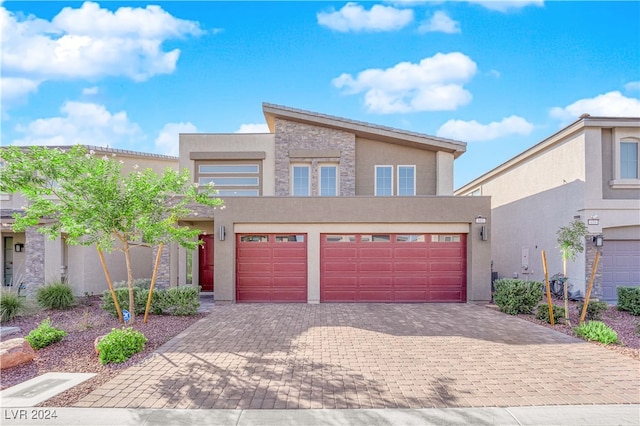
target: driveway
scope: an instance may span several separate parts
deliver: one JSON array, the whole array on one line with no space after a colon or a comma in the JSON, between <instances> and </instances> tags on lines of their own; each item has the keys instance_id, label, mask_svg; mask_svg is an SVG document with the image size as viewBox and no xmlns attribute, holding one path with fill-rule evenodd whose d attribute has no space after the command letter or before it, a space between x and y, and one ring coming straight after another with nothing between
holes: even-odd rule
<instances>
[{"instance_id":1,"label":"driveway","mask_svg":"<svg viewBox=\"0 0 640 426\"><path fill-rule=\"evenodd\" d=\"M640 362L610 350L478 305L465 304L216 304L209 315L160 348L143 362L124 371L115 378L76 403L77 407L185 408L252 408L409 408L605 404L640 404Z\"/></svg>"}]
</instances>

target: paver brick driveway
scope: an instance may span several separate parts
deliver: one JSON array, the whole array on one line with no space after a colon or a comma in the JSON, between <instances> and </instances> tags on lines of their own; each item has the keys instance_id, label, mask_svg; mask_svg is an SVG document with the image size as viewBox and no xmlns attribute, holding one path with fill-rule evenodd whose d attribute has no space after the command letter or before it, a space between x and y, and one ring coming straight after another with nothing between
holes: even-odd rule
<instances>
[{"instance_id":1,"label":"paver brick driveway","mask_svg":"<svg viewBox=\"0 0 640 426\"><path fill-rule=\"evenodd\" d=\"M209 315L163 346L150 358L128 369L77 403L79 407L192 408L409 408L640 403L640 362L602 347L481 306L462 304L217 304Z\"/></svg>"}]
</instances>

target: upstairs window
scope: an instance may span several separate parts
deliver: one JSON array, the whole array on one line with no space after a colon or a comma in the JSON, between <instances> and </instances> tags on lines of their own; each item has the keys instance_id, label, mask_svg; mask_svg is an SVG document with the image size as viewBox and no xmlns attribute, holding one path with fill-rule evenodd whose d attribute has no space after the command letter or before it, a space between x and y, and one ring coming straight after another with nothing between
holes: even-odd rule
<instances>
[{"instance_id":1,"label":"upstairs window","mask_svg":"<svg viewBox=\"0 0 640 426\"><path fill-rule=\"evenodd\" d=\"M620 179L639 179L638 164L638 142L628 141L621 141L620 146Z\"/></svg>"},{"instance_id":2,"label":"upstairs window","mask_svg":"<svg viewBox=\"0 0 640 426\"><path fill-rule=\"evenodd\" d=\"M310 169L309 165L292 165L292 190L291 192L293 196L310 196Z\"/></svg>"},{"instance_id":3,"label":"upstairs window","mask_svg":"<svg viewBox=\"0 0 640 426\"><path fill-rule=\"evenodd\" d=\"M321 165L319 168L319 196L338 196L338 167L335 165Z\"/></svg>"},{"instance_id":4,"label":"upstairs window","mask_svg":"<svg viewBox=\"0 0 640 426\"><path fill-rule=\"evenodd\" d=\"M413 196L416 194L415 177L415 166L406 166L402 165L404 166L399 166L397 171L398 175L398 179L397 196Z\"/></svg>"},{"instance_id":5,"label":"upstairs window","mask_svg":"<svg viewBox=\"0 0 640 426\"><path fill-rule=\"evenodd\" d=\"M375 196L393 196L393 166L385 166L375 166Z\"/></svg>"},{"instance_id":6,"label":"upstairs window","mask_svg":"<svg viewBox=\"0 0 640 426\"><path fill-rule=\"evenodd\" d=\"M197 165L197 181L200 186L208 185L212 183L217 191L219 196L223 197L228 196L260 196L260 164L220 162L199 162Z\"/></svg>"}]
</instances>

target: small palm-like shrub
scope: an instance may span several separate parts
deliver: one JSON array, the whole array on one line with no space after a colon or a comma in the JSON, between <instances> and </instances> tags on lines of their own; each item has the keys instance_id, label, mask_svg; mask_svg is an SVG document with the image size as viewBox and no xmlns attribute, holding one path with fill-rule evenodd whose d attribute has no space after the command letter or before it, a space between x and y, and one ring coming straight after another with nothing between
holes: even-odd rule
<instances>
[{"instance_id":1,"label":"small palm-like shrub","mask_svg":"<svg viewBox=\"0 0 640 426\"><path fill-rule=\"evenodd\" d=\"M0 322L4 323L16 317L24 307L24 299L18 296L16 293L8 291L0 292Z\"/></svg>"},{"instance_id":2,"label":"small palm-like shrub","mask_svg":"<svg viewBox=\"0 0 640 426\"><path fill-rule=\"evenodd\" d=\"M65 331L57 329L51 325L50 318L47 318L41 322L39 326L30 332L25 338L29 342L33 349L37 350L46 347L63 339L67 334Z\"/></svg>"},{"instance_id":3,"label":"small palm-like shrub","mask_svg":"<svg viewBox=\"0 0 640 426\"><path fill-rule=\"evenodd\" d=\"M44 308L49 309L63 310L70 309L74 303L74 298L71 287L67 283L61 282L48 284L38 289L36 295L36 299L39 305Z\"/></svg>"},{"instance_id":4,"label":"small palm-like shrub","mask_svg":"<svg viewBox=\"0 0 640 426\"><path fill-rule=\"evenodd\" d=\"M605 344L618 343L618 337L616 332L611 328L602 322L600 321L589 321L573 329L578 337L591 341L596 341Z\"/></svg>"},{"instance_id":5,"label":"small palm-like shrub","mask_svg":"<svg viewBox=\"0 0 640 426\"><path fill-rule=\"evenodd\" d=\"M495 287L494 300L500 311L511 315L522 314L532 314L543 295L543 283L535 281L525 281L517 279L500 279L495 281Z\"/></svg>"},{"instance_id":6,"label":"small palm-like shrub","mask_svg":"<svg viewBox=\"0 0 640 426\"><path fill-rule=\"evenodd\" d=\"M536 318L547 323L550 323L549 309L547 304L540 304L537 309ZM560 306L552 305L554 319L555 323L564 322L565 308Z\"/></svg>"},{"instance_id":7,"label":"small palm-like shrub","mask_svg":"<svg viewBox=\"0 0 640 426\"><path fill-rule=\"evenodd\" d=\"M108 363L121 363L126 361L133 355L142 351L148 339L140 332L129 327L130 328L114 329L100 340L97 345L97 349L99 353L100 362L104 365Z\"/></svg>"}]
</instances>

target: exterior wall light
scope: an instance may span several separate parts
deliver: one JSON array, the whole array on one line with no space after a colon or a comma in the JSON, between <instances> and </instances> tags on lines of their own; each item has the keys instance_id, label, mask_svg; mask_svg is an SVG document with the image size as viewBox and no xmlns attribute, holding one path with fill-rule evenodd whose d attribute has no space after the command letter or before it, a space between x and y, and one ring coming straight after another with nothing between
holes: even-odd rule
<instances>
[{"instance_id":1,"label":"exterior wall light","mask_svg":"<svg viewBox=\"0 0 640 426\"><path fill-rule=\"evenodd\" d=\"M24 244L20 243L18 243L14 245L14 251L17 252L23 252L24 248Z\"/></svg>"},{"instance_id":2,"label":"exterior wall light","mask_svg":"<svg viewBox=\"0 0 640 426\"><path fill-rule=\"evenodd\" d=\"M598 235L593 237L593 242L594 242L596 247L602 247L603 245L603 235Z\"/></svg>"},{"instance_id":3,"label":"exterior wall light","mask_svg":"<svg viewBox=\"0 0 640 426\"><path fill-rule=\"evenodd\" d=\"M224 241L226 237L226 229L224 225L220 225L218 231L218 237L220 241Z\"/></svg>"}]
</instances>

